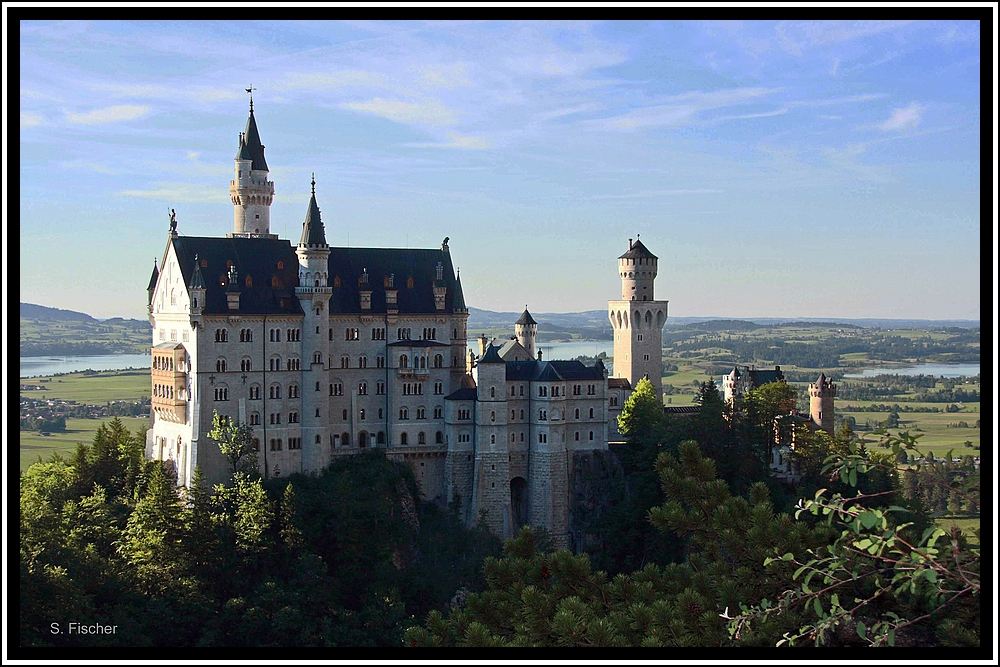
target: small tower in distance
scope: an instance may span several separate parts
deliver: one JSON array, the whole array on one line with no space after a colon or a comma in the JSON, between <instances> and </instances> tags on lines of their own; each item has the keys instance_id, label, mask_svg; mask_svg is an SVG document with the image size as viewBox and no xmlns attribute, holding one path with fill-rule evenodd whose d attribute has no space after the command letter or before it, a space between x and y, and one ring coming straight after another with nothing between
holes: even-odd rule
<instances>
[{"instance_id":1,"label":"small tower in distance","mask_svg":"<svg viewBox=\"0 0 1000 667\"><path fill-rule=\"evenodd\" d=\"M519 344L527 351L529 360L535 358L535 344L537 329L537 324L530 314L526 306L524 311L515 324L515 335Z\"/></svg>"},{"instance_id":2,"label":"small tower in distance","mask_svg":"<svg viewBox=\"0 0 1000 667\"><path fill-rule=\"evenodd\" d=\"M254 115L252 97L251 95L249 116L245 131L239 135L238 151L235 157L234 178L230 185L231 200L234 206L234 224L233 233L229 236L244 237L278 238L272 235L269 228L269 213L274 194L274 183L268 180L268 167L264 157L264 147L261 141Z\"/></svg>"},{"instance_id":3,"label":"small tower in distance","mask_svg":"<svg viewBox=\"0 0 1000 667\"><path fill-rule=\"evenodd\" d=\"M816 382L809 385L810 407L810 415L813 422L821 429L832 435L834 431L834 402L837 392L837 388L830 379L826 378L825 374L821 373Z\"/></svg>"}]
</instances>

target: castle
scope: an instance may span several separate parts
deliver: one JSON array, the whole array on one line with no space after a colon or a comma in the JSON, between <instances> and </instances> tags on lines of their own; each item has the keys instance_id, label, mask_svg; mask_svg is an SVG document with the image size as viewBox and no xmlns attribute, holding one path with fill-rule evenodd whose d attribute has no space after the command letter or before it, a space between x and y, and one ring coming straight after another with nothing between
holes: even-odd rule
<instances>
[{"instance_id":1,"label":"castle","mask_svg":"<svg viewBox=\"0 0 1000 667\"><path fill-rule=\"evenodd\" d=\"M375 447L412 467L424 498L444 503L459 499L467 525L482 519L500 536L509 537L524 523L549 530L557 547L569 544L569 484L578 455L607 448L624 401L639 378L646 376L661 390L661 331L667 316L667 302L652 299L657 258L637 240L618 260L623 299L608 304L615 335L614 376L599 359L592 367L577 361L542 360L535 347L537 324L526 309L515 325L515 338L502 344L480 338L479 355L467 351L468 312L459 275L454 271L448 237L434 249L342 248L328 246L314 179L298 245L271 234L269 212L275 194L251 102L245 131L240 134L230 190L234 211L233 231L224 237L181 236L173 213L166 248L148 283L148 312L153 329L151 426L147 435L147 457L171 462L180 484L189 485L198 466L209 484L224 481L229 470L217 444L208 437L214 412L251 427L263 478L320 471L337 458Z\"/></svg>"},{"instance_id":2,"label":"castle","mask_svg":"<svg viewBox=\"0 0 1000 667\"><path fill-rule=\"evenodd\" d=\"M772 448L769 466L772 476L792 482L796 481L800 476L789 453L794 449L794 425L800 425L813 430L822 430L832 436L834 431L835 398L837 394L837 386L821 372L816 382L809 385L810 411L808 417L793 409L786 415L780 415L775 421L775 438L776 446ZM773 370L746 368L742 370L737 366L722 380L723 396L725 402L731 405L745 392L772 382L784 381L784 375L780 367L776 365Z\"/></svg>"}]
</instances>

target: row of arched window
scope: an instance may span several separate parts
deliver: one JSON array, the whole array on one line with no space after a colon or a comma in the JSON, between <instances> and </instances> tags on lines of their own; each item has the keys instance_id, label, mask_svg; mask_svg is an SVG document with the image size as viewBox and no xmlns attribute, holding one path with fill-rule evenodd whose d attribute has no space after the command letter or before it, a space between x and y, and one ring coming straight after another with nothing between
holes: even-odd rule
<instances>
[{"instance_id":1,"label":"row of arched window","mask_svg":"<svg viewBox=\"0 0 1000 667\"><path fill-rule=\"evenodd\" d=\"M154 356L152 359L152 366L153 370L173 371L175 368L174 360L172 357L162 356ZM184 370L182 368L178 370Z\"/></svg>"},{"instance_id":2,"label":"row of arched window","mask_svg":"<svg viewBox=\"0 0 1000 667\"><path fill-rule=\"evenodd\" d=\"M172 385L154 384L153 387L153 396L158 398L173 399L175 395L175 390Z\"/></svg>"}]
</instances>

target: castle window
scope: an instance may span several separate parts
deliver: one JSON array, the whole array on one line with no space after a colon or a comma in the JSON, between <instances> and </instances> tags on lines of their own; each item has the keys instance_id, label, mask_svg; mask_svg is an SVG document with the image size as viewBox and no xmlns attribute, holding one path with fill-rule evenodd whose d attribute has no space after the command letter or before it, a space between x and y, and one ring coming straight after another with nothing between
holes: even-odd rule
<instances>
[{"instance_id":1,"label":"castle window","mask_svg":"<svg viewBox=\"0 0 1000 667\"><path fill-rule=\"evenodd\" d=\"M524 387L522 384L519 389L519 396L524 396Z\"/></svg>"},{"instance_id":2,"label":"castle window","mask_svg":"<svg viewBox=\"0 0 1000 667\"><path fill-rule=\"evenodd\" d=\"M376 439L376 443L379 444L385 444L385 434L382 430L377 433Z\"/></svg>"},{"instance_id":3,"label":"castle window","mask_svg":"<svg viewBox=\"0 0 1000 667\"><path fill-rule=\"evenodd\" d=\"M333 287L336 288L340 288L341 286L341 280L338 274L334 278L333 283Z\"/></svg>"},{"instance_id":4,"label":"castle window","mask_svg":"<svg viewBox=\"0 0 1000 667\"><path fill-rule=\"evenodd\" d=\"M346 409L345 408L342 412L342 419L343 421L347 421L348 417L348 410Z\"/></svg>"},{"instance_id":5,"label":"castle window","mask_svg":"<svg viewBox=\"0 0 1000 667\"><path fill-rule=\"evenodd\" d=\"M423 432L419 432L418 435L418 444L426 444L426 440L425 433Z\"/></svg>"},{"instance_id":6,"label":"castle window","mask_svg":"<svg viewBox=\"0 0 1000 667\"><path fill-rule=\"evenodd\" d=\"M490 442L491 444L495 444L496 440L496 438L495 434L491 434L490 437ZM495 470L495 465L494 468Z\"/></svg>"},{"instance_id":7,"label":"castle window","mask_svg":"<svg viewBox=\"0 0 1000 667\"><path fill-rule=\"evenodd\" d=\"M248 274L245 279L245 286L249 288L253 286L252 277Z\"/></svg>"},{"instance_id":8,"label":"castle window","mask_svg":"<svg viewBox=\"0 0 1000 667\"><path fill-rule=\"evenodd\" d=\"M404 407L400 409L399 415L399 419L402 420L406 420L409 418L408 415L408 409Z\"/></svg>"},{"instance_id":9,"label":"castle window","mask_svg":"<svg viewBox=\"0 0 1000 667\"><path fill-rule=\"evenodd\" d=\"M524 410L522 409L519 414L519 419L523 420L524 418Z\"/></svg>"},{"instance_id":10,"label":"castle window","mask_svg":"<svg viewBox=\"0 0 1000 667\"><path fill-rule=\"evenodd\" d=\"M269 399L281 399L281 389L280 385L274 384L269 387Z\"/></svg>"},{"instance_id":11,"label":"castle window","mask_svg":"<svg viewBox=\"0 0 1000 667\"><path fill-rule=\"evenodd\" d=\"M341 357L341 368L349 368L349 358L346 354Z\"/></svg>"},{"instance_id":12,"label":"castle window","mask_svg":"<svg viewBox=\"0 0 1000 667\"><path fill-rule=\"evenodd\" d=\"M435 444L443 444L444 440L443 438L443 434L441 431L437 431L435 435Z\"/></svg>"},{"instance_id":13,"label":"castle window","mask_svg":"<svg viewBox=\"0 0 1000 667\"><path fill-rule=\"evenodd\" d=\"M434 408L434 419L441 419L443 414L443 409L439 406Z\"/></svg>"},{"instance_id":14,"label":"castle window","mask_svg":"<svg viewBox=\"0 0 1000 667\"><path fill-rule=\"evenodd\" d=\"M592 408L590 408L589 413L589 418L592 419L594 418L594 409Z\"/></svg>"},{"instance_id":15,"label":"castle window","mask_svg":"<svg viewBox=\"0 0 1000 667\"><path fill-rule=\"evenodd\" d=\"M249 417L249 425L260 425L260 414L256 412L252 412Z\"/></svg>"},{"instance_id":16,"label":"castle window","mask_svg":"<svg viewBox=\"0 0 1000 667\"><path fill-rule=\"evenodd\" d=\"M366 356L363 356L359 357L359 368L367 368L367 358Z\"/></svg>"},{"instance_id":17,"label":"castle window","mask_svg":"<svg viewBox=\"0 0 1000 667\"><path fill-rule=\"evenodd\" d=\"M544 386L539 386L538 389L538 396L541 397L545 397L547 394L547 388Z\"/></svg>"},{"instance_id":18,"label":"castle window","mask_svg":"<svg viewBox=\"0 0 1000 667\"><path fill-rule=\"evenodd\" d=\"M318 364L322 364L322 353L318 351L314 353L313 358L313 363Z\"/></svg>"},{"instance_id":19,"label":"castle window","mask_svg":"<svg viewBox=\"0 0 1000 667\"><path fill-rule=\"evenodd\" d=\"M490 386L490 397L493 398L495 397L495 387Z\"/></svg>"},{"instance_id":20,"label":"castle window","mask_svg":"<svg viewBox=\"0 0 1000 667\"><path fill-rule=\"evenodd\" d=\"M580 417L580 411L577 407L574 412L574 417L575 419L579 419Z\"/></svg>"},{"instance_id":21,"label":"castle window","mask_svg":"<svg viewBox=\"0 0 1000 667\"><path fill-rule=\"evenodd\" d=\"M579 432L575 432L574 436L574 440L577 441L579 441Z\"/></svg>"},{"instance_id":22,"label":"castle window","mask_svg":"<svg viewBox=\"0 0 1000 667\"><path fill-rule=\"evenodd\" d=\"M288 398L297 398L299 395L299 388L297 384L290 384L288 388Z\"/></svg>"},{"instance_id":23,"label":"castle window","mask_svg":"<svg viewBox=\"0 0 1000 667\"><path fill-rule=\"evenodd\" d=\"M363 381L359 383L358 387L358 391L359 395L367 395L367 383Z\"/></svg>"},{"instance_id":24,"label":"castle window","mask_svg":"<svg viewBox=\"0 0 1000 667\"><path fill-rule=\"evenodd\" d=\"M223 358L221 358L216 361L216 372L226 372L226 360Z\"/></svg>"},{"instance_id":25,"label":"castle window","mask_svg":"<svg viewBox=\"0 0 1000 667\"><path fill-rule=\"evenodd\" d=\"M403 445L407 445L408 443L408 436L406 432L402 432L400 435L400 444Z\"/></svg>"},{"instance_id":26,"label":"castle window","mask_svg":"<svg viewBox=\"0 0 1000 667\"><path fill-rule=\"evenodd\" d=\"M279 270L283 270L284 266L283 261L278 261L277 264L277 269Z\"/></svg>"},{"instance_id":27,"label":"castle window","mask_svg":"<svg viewBox=\"0 0 1000 667\"><path fill-rule=\"evenodd\" d=\"M366 415L365 408L364 410L363 408L359 410L359 420L361 421L365 421L365 417ZM319 412L317 409L317 416L319 416L318 412Z\"/></svg>"},{"instance_id":28,"label":"castle window","mask_svg":"<svg viewBox=\"0 0 1000 667\"><path fill-rule=\"evenodd\" d=\"M316 408L315 413L315 417L319 418L320 416L321 418L321 413L320 408Z\"/></svg>"},{"instance_id":29,"label":"castle window","mask_svg":"<svg viewBox=\"0 0 1000 667\"><path fill-rule=\"evenodd\" d=\"M411 290L414 286L414 279L410 276L407 280L407 288Z\"/></svg>"},{"instance_id":30,"label":"castle window","mask_svg":"<svg viewBox=\"0 0 1000 667\"><path fill-rule=\"evenodd\" d=\"M249 392L249 396L250 400L259 400L260 398L261 389L259 385L254 384L250 386Z\"/></svg>"},{"instance_id":31,"label":"castle window","mask_svg":"<svg viewBox=\"0 0 1000 667\"><path fill-rule=\"evenodd\" d=\"M376 383L376 394L379 395L384 395L385 393L385 383L380 381Z\"/></svg>"},{"instance_id":32,"label":"castle window","mask_svg":"<svg viewBox=\"0 0 1000 667\"><path fill-rule=\"evenodd\" d=\"M538 434L538 439L539 443L546 443L547 441L547 435L543 433Z\"/></svg>"},{"instance_id":33,"label":"castle window","mask_svg":"<svg viewBox=\"0 0 1000 667\"><path fill-rule=\"evenodd\" d=\"M594 433L595 432L591 431L589 433L589 440L593 441L594 439Z\"/></svg>"},{"instance_id":34,"label":"castle window","mask_svg":"<svg viewBox=\"0 0 1000 667\"><path fill-rule=\"evenodd\" d=\"M399 359L399 367L402 368L407 368L408 366L408 359L407 355L401 355Z\"/></svg>"},{"instance_id":35,"label":"castle window","mask_svg":"<svg viewBox=\"0 0 1000 667\"><path fill-rule=\"evenodd\" d=\"M249 357L245 357L240 361L241 372L252 372L252 362Z\"/></svg>"},{"instance_id":36,"label":"castle window","mask_svg":"<svg viewBox=\"0 0 1000 667\"><path fill-rule=\"evenodd\" d=\"M279 289L280 287L280 282L277 276L273 276L272 278L271 285L272 289Z\"/></svg>"},{"instance_id":37,"label":"castle window","mask_svg":"<svg viewBox=\"0 0 1000 667\"><path fill-rule=\"evenodd\" d=\"M491 411L491 422L495 422L496 418L496 414L495 411Z\"/></svg>"},{"instance_id":38,"label":"castle window","mask_svg":"<svg viewBox=\"0 0 1000 667\"><path fill-rule=\"evenodd\" d=\"M331 397L332 396L343 396L343 387L342 383L332 383L329 387Z\"/></svg>"},{"instance_id":39,"label":"castle window","mask_svg":"<svg viewBox=\"0 0 1000 667\"><path fill-rule=\"evenodd\" d=\"M434 358L434 368L442 368L443 366L443 357L441 354L437 354Z\"/></svg>"},{"instance_id":40,"label":"castle window","mask_svg":"<svg viewBox=\"0 0 1000 667\"><path fill-rule=\"evenodd\" d=\"M524 442L525 436L524 432L521 432L520 435L520 442Z\"/></svg>"},{"instance_id":41,"label":"castle window","mask_svg":"<svg viewBox=\"0 0 1000 667\"><path fill-rule=\"evenodd\" d=\"M426 413L425 408L421 407L416 409L416 418L419 419L425 419L426 417Z\"/></svg>"}]
</instances>

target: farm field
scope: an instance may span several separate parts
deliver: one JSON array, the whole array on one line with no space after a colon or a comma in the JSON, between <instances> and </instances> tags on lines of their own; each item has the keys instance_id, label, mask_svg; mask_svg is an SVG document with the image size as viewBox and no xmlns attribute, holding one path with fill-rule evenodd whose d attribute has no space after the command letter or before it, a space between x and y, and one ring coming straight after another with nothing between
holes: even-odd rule
<instances>
[{"instance_id":1,"label":"farm field","mask_svg":"<svg viewBox=\"0 0 1000 667\"><path fill-rule=\"evenodd\" d=\"M23 397L39 400L54 399L71 400L83 404L92 404L99 405L118 400L136 400L150 397L151 379L149 370L124 370L120 371L108 371L89 374L77 373L39 378L33 378L25 383L46 386L46 391L31 390L19 392Z\"/></svg>"},{"instance_id":2,"label":"farm field","mask_svg":"<svg viewBox=\"0 0 1000 667\"><path fill-rule=\"evenodd\" d=\"M935 520L938 526L947 531L954 525L958 527L966 537L970 545L980 545L980 541L973 532L981 528L981 517L940 517Z\"/></svg>"},{"instance_id":3,"label":"farm field","mask_svg":"<svg viewBox=\"0 0 1000 667\"><path fill-rule=\"evenodd\" d=\"M67 418L67 431L54 433L45 437L34 431L20 431L19 454L19 469L23 470L40 459L47 460L51 454L58 452L66 456L75 451L78 443L90 444L96 432L102 423L110 422L112 418L104 419L91 419ZM148 426L149 422L148 418L119 417L131 433Z\"/></svg>"}]
</instances>

